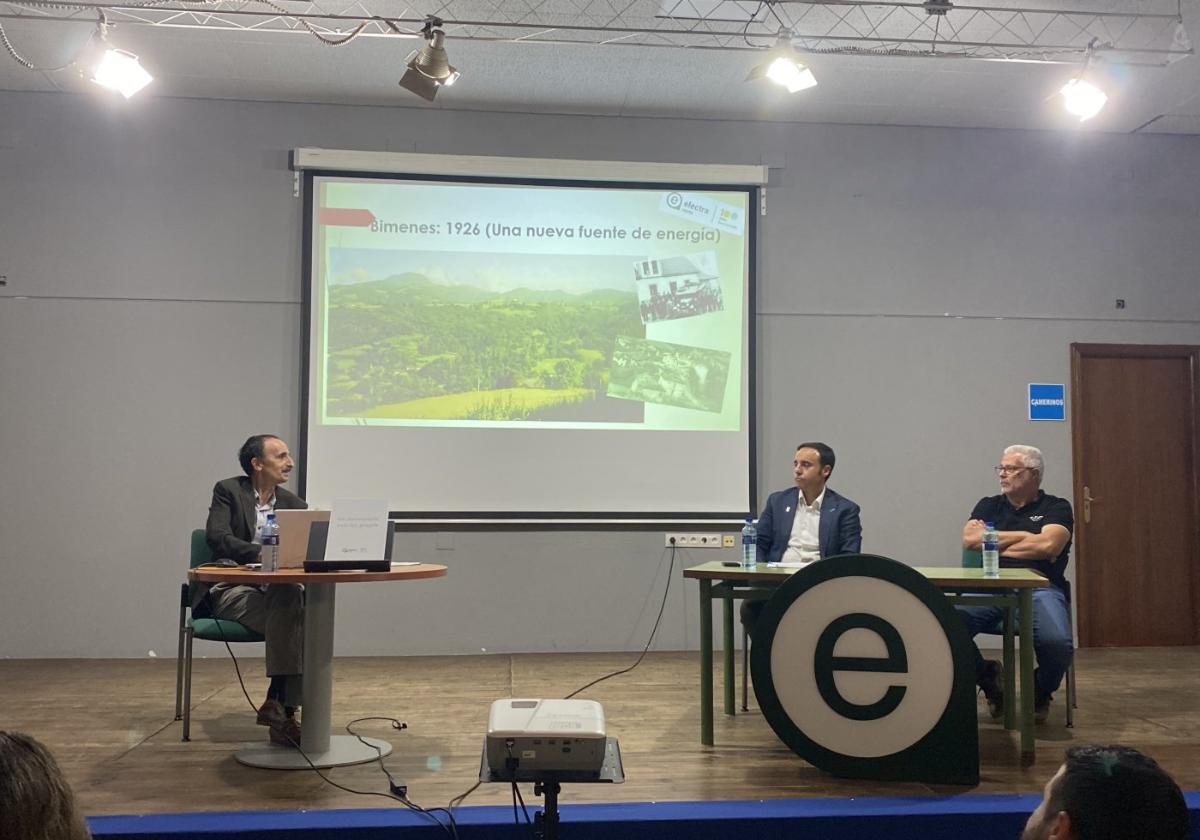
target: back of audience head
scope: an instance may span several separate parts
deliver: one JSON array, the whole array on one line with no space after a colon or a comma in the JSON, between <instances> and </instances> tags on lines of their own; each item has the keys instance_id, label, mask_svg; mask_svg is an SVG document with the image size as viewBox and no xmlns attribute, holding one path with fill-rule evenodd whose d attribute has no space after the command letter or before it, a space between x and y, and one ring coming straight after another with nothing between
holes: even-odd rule
<instances>
[{"instance_id":1,"label":"back of audience head","mask_svg":"<svg viewBox=\"0 0 1200 840\"><path fill-rule=\"evenodd\" d=\"M1151 758L1130 747L1087 745L1068 748L1063 766L1046 785L1043 799L1026 824L1021 840L1187 840L1191 835L1189 813L1181 790L1171 777Z\"/></svg>"},{"instance_id":2,"label":"back of audience head","mask_svg":"<svg viewBox=\"0 0 1200 840\"><path fill-rule=\"evenodd\" d=\"M76 808L73 793L55 760L46 747L31 737L21 733L0 731L0 837L4 840L90 840L90 831Z\"/></svg>"}]
</instances>

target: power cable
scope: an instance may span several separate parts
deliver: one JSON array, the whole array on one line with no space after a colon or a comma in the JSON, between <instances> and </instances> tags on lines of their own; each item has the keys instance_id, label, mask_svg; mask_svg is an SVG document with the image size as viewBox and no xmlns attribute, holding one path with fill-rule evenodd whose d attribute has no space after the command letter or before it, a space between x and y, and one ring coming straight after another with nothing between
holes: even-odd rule
<instances>
[{"instance_id":1,"label":"power cable","mask_svg":"<svg viewBox=\"0 0 1200 840\"><path fill-rule=\"evenodd\" d=\"M389 792L357 790L336 782L318 768L300 745L285 732L279 731L280 735L297 751L309 766L321 779L334 788L354 795L380 797L399 802L410 810L424 815L431 819L453 840L458 840L457 827L453 817L452 807L456 800L460 803L479 783L451 802L451 808L426 809L411 801L407 796L407 787L398 783L384 765L382 751L378 746L367 741L352 729L353 724L371 720L389 721L396 730L401 731L407 728L406 724L394 718L377 716L371 716L356 719L346 724L346 731L364 744L376 749L378 765L387 778L389 785ZM229 642L224 633L221 620L214 617L218 632L234 665L240 688L250 707L257 714L258 709L246 688L240 666ZM439 811L446 813L449 824L442 822L435 814ZM210 593L206 593L204 598L208 601Z\"/></svg>"},{"instance_id":2,"label":"power cable","mask_svg":"<svg viewBox=\"0 0 1200 840\"><path fill-rule=\"evenodd\" d=\"M636 661L626 668L618 670L600 677L584 685L567 695L564 699L571 699L585 690L605 680L631 672L642 662L654 640L662 618L670 589L677 548L674 544L669 547L670 555L670 561L665 588L660 606L655 622L645 645ZM665 554L668 549L663 549Z\"/></svg>"}]
</instances>

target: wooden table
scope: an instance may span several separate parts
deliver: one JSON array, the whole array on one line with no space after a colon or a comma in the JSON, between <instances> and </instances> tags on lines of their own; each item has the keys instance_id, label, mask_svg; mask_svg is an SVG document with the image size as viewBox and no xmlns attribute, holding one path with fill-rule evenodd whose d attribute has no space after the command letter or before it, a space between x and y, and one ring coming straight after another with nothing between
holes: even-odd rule
<instances>
[{"instance_id":1,"label":"wooden table","mask_svg":"<svg viewBox=\"0 0 1200 840\"><path fill-rule=\"evenodd\" d=\"M1034 724L1032 591L1050 585L1045 577L1033 570L1004 568L996 578L984 577L982 569L955 567L913 567L959 605L1001 606L1005 611L1004 663L1006 694L1011 699L1015 673L1012 651L1014 631L1013 610L1019 613L1020 716L1018 721L1013 702L1005 702L1005 726L1009 729L1020 728L1021 763L1028 766L1034 762ZM798 570L761 565L729 568L716 560L683 570L683 577L699 580L701 653L701 742L706 745L713 745L712 642L712 600L717 597L723 601L724 684L724 710L726 715L735 715L734 658L734 600L767 598L785 580Z\"/></svg>"},{"instance_id":2,"label":"wooden table","mask_svg":"<svg viewBox=\"0 0 1200 840\"><path fill-rule=\"evenodd\" d=\"M199 567L188 572L191 580L207 583L223 582L247 585L282 584L301 584L305 586L303 704L301 747L309 761L295 749L270 745L253 746L242 749L235 756L239 762L251 766L278 769L308 769L311 764L322 768L362 763L390 754L392 745L380 739L364 738L368 745L351 735L331 736L332 668L336 584L381 581L404 581L441 577L446 574L446 565L421 564L409 566L394 566L387 572L367 572L353 571L308 573L298 569L264 572L243 567Z\"/></svg>"}]
</instances>

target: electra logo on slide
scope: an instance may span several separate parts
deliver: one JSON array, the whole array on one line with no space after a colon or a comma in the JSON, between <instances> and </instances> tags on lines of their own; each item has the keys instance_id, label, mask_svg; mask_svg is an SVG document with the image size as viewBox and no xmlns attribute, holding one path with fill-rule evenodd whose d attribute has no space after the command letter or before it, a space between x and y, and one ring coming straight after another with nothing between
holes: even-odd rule
<instances>
[{"instance_id":1,"label":"electra logo on slide","mask_svg":"<svg viewBox=\"0 0 1200 840\"><path fill-rule=\"evenodd\" d=\"M745 215L742 209L733 205L719 201L712 196L700 193L688 193L671 192L662 194L659 206L660 211L726 233L743 236L745 228Z\"/></svg>"},{"instance_id":2,"label":"electra logo on slide","mask_svg":"<svg viewBox=\"0 0 1200 840\"><path fill-rule=\"evenodd\" d=\"M845 555L808 566L783 583L763 608L751 650L753 685L765 718L779 737L803 759L832 774L855 778L969 784L978 783L978 736L975 704L973 655L965 627L946 597L917 571L887 558L869 555Z\"/></svg>"}]
</instances>

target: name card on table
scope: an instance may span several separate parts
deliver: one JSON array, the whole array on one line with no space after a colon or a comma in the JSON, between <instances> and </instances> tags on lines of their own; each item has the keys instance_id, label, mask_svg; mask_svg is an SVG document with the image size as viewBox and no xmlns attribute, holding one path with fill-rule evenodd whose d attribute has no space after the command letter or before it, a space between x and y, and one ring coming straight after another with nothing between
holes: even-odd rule
<instances>
[{"instance_id":1,"label":"name card on table","mask_svg":"<svg viewBox=\"0 0 1200 840\"><path fill-rule=\"evenodd\" d=\"M329 530L324 559L328 561L345 560L386 560L387 537L390 526L387 501L380 499L351 499L334 501L331 509Z\"/></svg>"}]
</instances>

